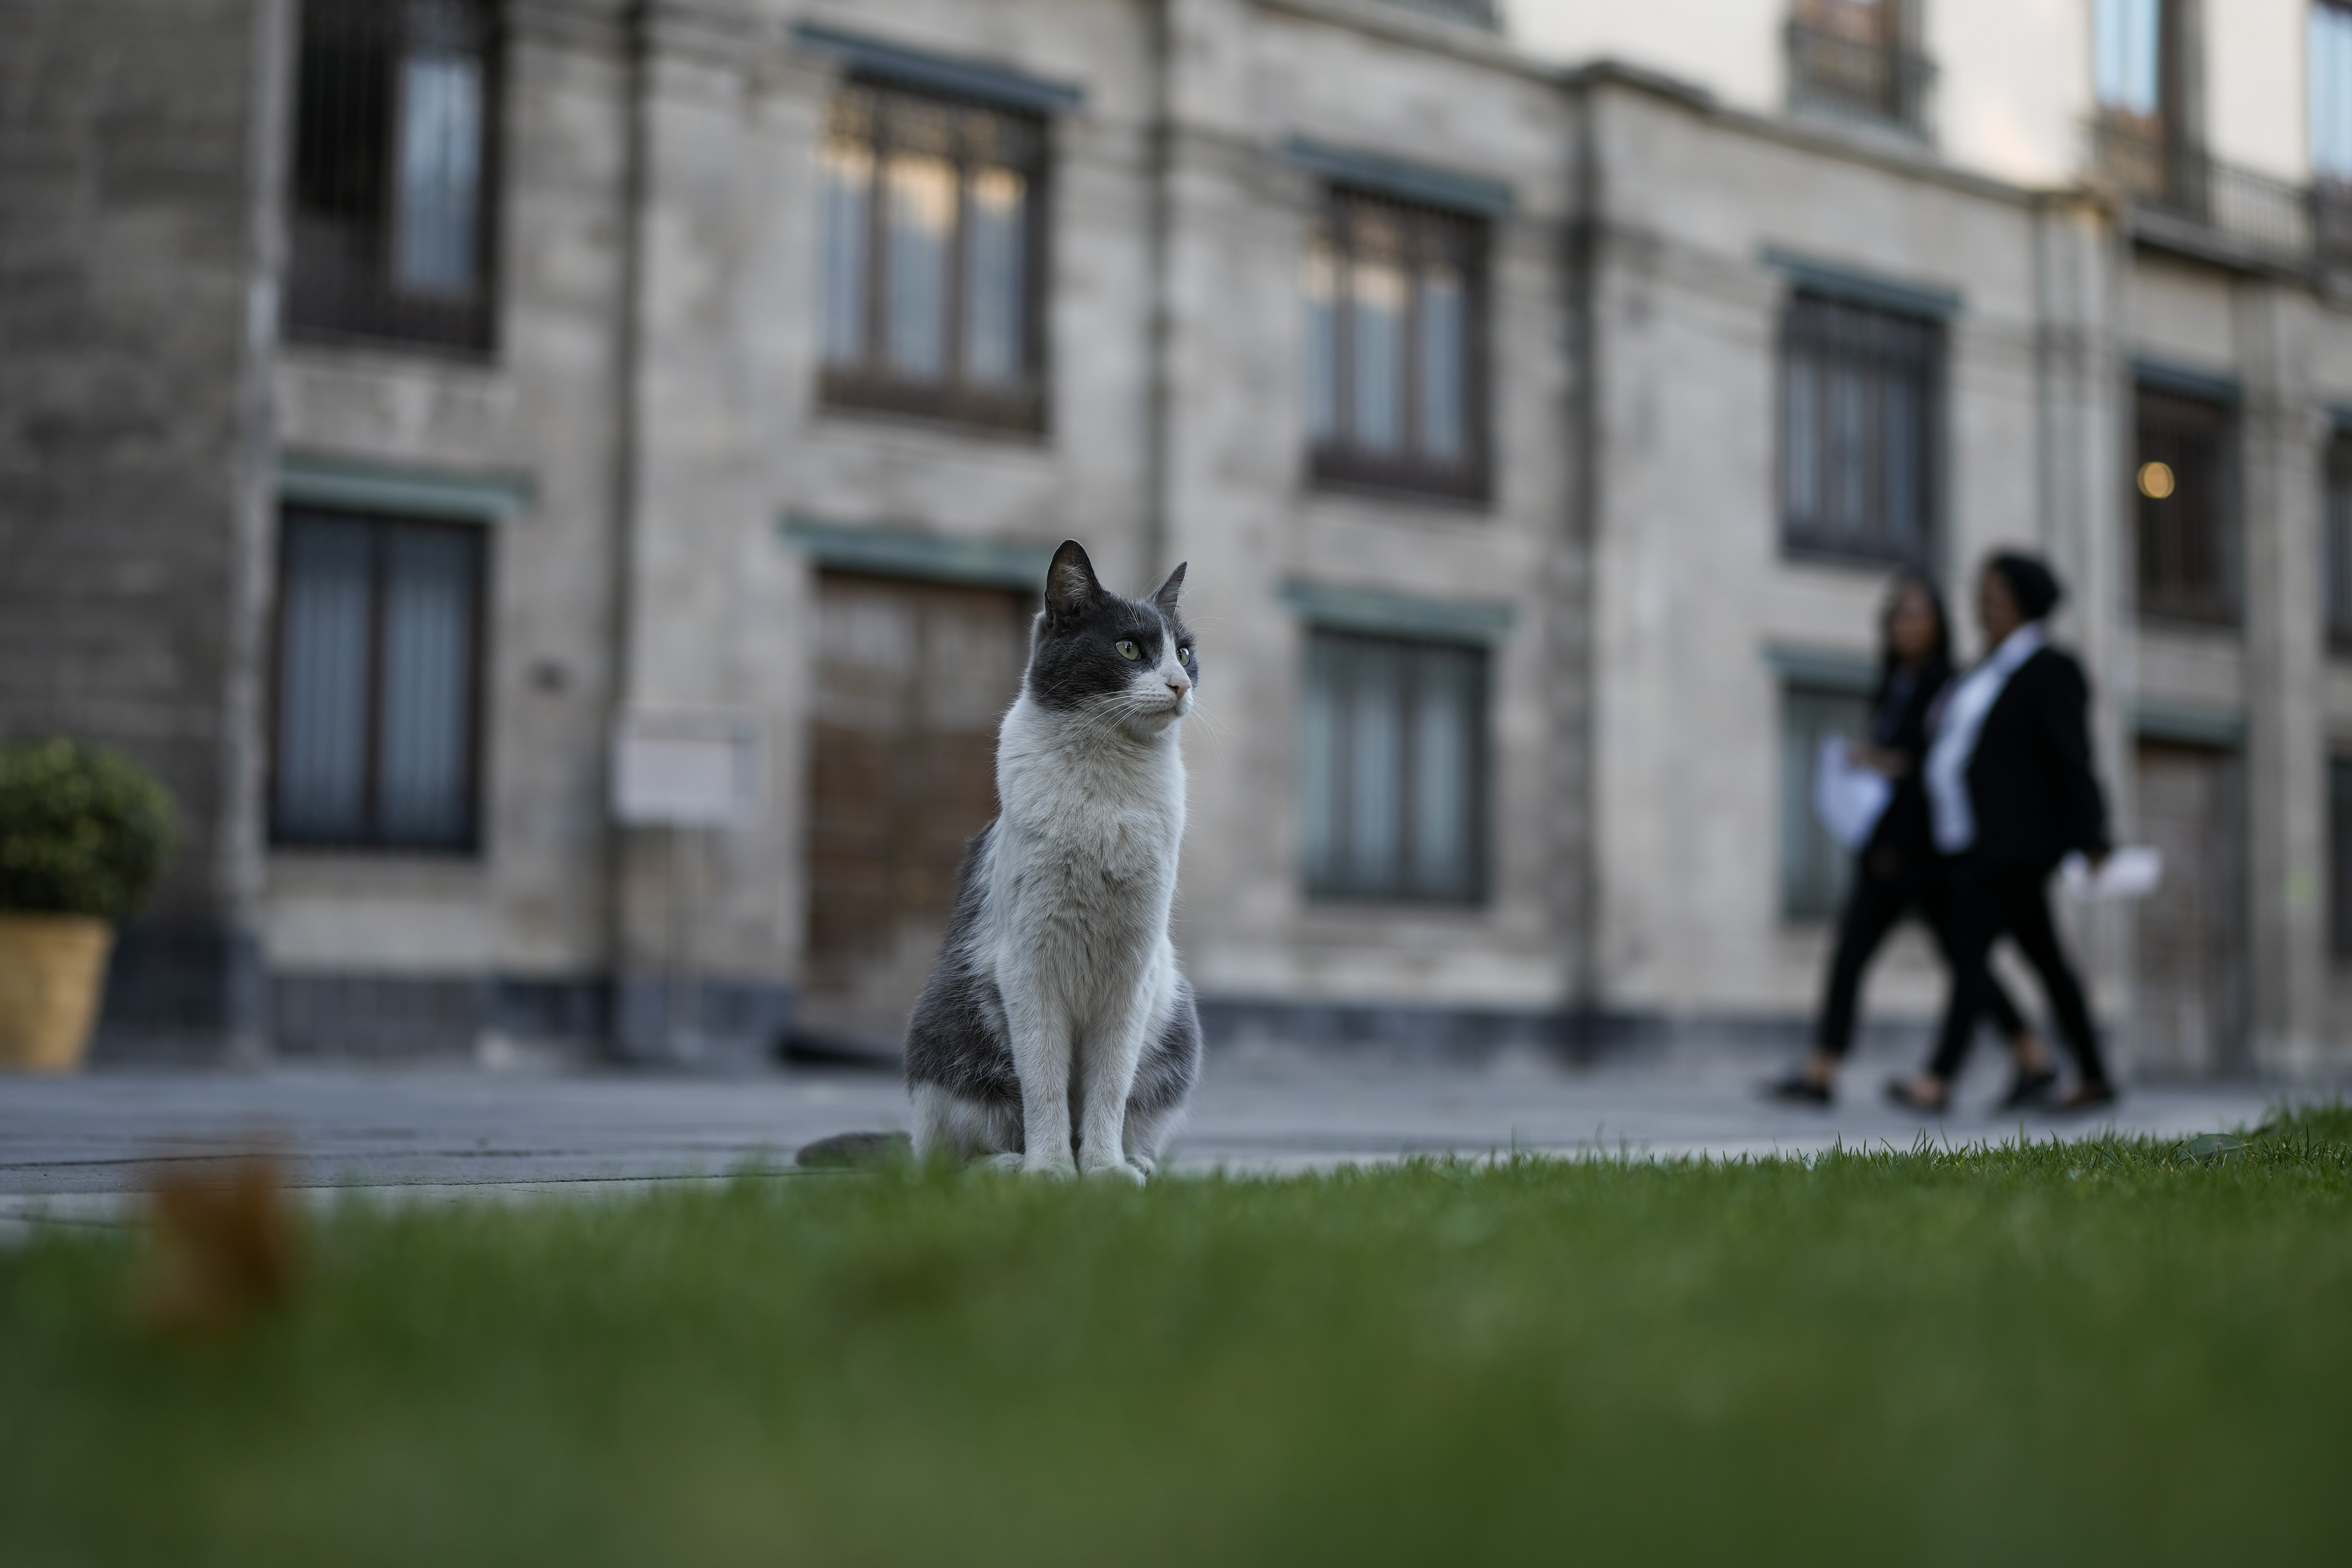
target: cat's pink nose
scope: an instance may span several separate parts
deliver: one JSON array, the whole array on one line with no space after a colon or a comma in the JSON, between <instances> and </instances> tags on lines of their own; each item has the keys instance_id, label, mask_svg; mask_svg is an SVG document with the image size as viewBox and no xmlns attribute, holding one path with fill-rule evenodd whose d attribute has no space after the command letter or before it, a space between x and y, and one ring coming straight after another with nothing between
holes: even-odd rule
<instances>
[{"instance_id":1,"label":"cat's pink nose","mask_svg":"<svg viewBox=\"0 0 2352 1568\"><path fill-rule=\"evenodd\" d=\"M1180 699L1192 689L1192 683L1190 677L1180 671L1167 677L1167 683L1172 693Z\"/></svg>"}]
</instances>

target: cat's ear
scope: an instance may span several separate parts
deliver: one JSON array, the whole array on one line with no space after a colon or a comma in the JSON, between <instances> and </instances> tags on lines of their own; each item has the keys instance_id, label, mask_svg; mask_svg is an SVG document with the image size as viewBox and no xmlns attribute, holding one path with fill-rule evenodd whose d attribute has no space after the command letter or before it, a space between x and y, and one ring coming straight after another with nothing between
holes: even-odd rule
<instances>
[{"instance_id":1,"label":"cat's ear","mask_svg":"<svg viewBox=\"0 0 2352 1568\"><path fill-rule=\"evenodd\" d=\"M1048 568L1044 599L1048 612L1057 618L1074 616L1092 605L1104 592L1086 552L1076 540L1067 540L1057 549Z\"/></svg>"},{"instance_id":2,"label":"cat's ear","mask_svg":"<svg viewBox=\"0 0 2352 1568\"><path fill-rule=\"evenodd\" d=\"M1151 596L1152 602L1165 614L1171 616L1175 613L1185 576L1188 563L1180 563L1168 578Z\"/></svg>"}]
</instances>

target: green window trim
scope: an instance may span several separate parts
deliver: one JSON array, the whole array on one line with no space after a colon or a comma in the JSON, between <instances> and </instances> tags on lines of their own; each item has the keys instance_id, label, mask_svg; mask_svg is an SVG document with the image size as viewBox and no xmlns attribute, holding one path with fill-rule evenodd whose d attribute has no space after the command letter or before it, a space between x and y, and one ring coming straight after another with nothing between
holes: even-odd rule
<instances>
[{"instance_id":1,"label":"green window trim","mask_svg":"<svg viewBox=\"0 0 2352 1568\"><path fill-rule=\"evenodd\" d=\"M1427 599L1380 590L1348 588L1292 580L1282 586L1281 596L1303 619L1318 628L1407 639L1483 647L1497 645L1508 639L1516 619L1516 609L1507 605Z\"/></svg>"},{"instance_id":2,"label":"green window trim","mask_svg":"<svg viewBox=\"0 0 2352 1568\"><path fill-rule=\"evenodd\" d=\"M534 486L529 477L456 474L331 458L289 455L279 459L276 476L276 494L284 502L389 515L479 521L504 521L530 509L535 502Z\"/></svg>"},{"instance_id":3,"label":"green window trim","mask_svg":"<svg viewBox=\"0 0 2352 1568\"><path fill-rule=\"evenodd\" d=\"M968 538L950 538L903 529L840 523L789 512L780 521L779 533L786 544L809 557L819 568L903 579L1041 593L1056 544Z\"/></svg>"}]
</instances>

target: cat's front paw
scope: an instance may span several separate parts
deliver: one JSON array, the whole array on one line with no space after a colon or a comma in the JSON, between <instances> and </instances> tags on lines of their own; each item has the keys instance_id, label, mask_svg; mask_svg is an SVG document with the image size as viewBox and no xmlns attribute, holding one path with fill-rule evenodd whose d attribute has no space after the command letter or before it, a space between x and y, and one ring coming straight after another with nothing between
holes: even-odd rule
<instances>
[{"instance_id":1,"label":"cat's front paw","mask_svg":"<svg viewBox=\"0 0 2352 1568\"><path fill-rule=\"evenodd\" d=\"M1135 1184L1143 1184L1147 1179L1147 1173L1136 1164L1126 1160L1083 1166L1083 1174L1091 1179L1123 1179Z\"/></svg>"},{"instance_id":2,"label":"cat's front paw","mask_svg":"<svg viewBox=\"0 0 2352 1568\"><path fill-rule=\"evenodd\" d=\"M1078 1174L1077 1167L1070 1159L1042 1156L1024 1156L1020 1168L1025 1174L1060 1179L1069 1179Z\"/></svg>"}]
</instances>

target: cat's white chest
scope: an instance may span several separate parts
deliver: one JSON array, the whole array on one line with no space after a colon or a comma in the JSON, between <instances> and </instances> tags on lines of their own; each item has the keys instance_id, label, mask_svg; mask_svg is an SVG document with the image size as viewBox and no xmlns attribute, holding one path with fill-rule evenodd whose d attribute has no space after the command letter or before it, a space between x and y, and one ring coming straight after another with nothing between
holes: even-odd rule
<instances>
[{"instance_id":1,"label":"cat's white chest","mask_svg":"<svg viewBox=\"0 0 2352 1568\"><path fill-rule=\"evenodd\" d=\"M1097 744L1083 751L1068 743L1051 718L1017 707L1005 724L999 772L1002 814L996 885L1018 903L1042 899L1074 900L1107 913L1106 904L1138 900L1134 914L1149 916L1155 905L1162 917L1173 889L1176 858L1184 826L1183 773L1174 744L1108 750Z\"/></svg>"}]
</instances>

